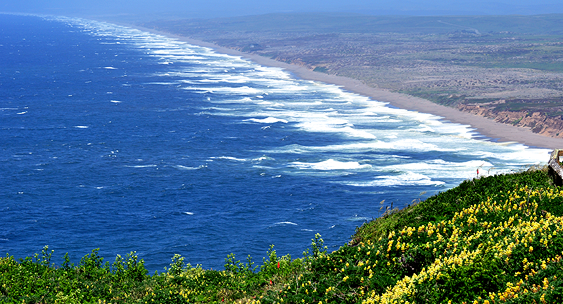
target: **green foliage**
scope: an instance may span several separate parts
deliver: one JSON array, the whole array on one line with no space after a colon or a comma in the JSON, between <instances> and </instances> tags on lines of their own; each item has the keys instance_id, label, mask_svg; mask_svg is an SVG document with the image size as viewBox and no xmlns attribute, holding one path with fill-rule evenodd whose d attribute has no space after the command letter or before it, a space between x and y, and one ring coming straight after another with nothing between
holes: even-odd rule
<instances>
[{"instance_id":1,"label":"green foliage","mask_svg":"<svg viewBox=\"0 0 563 304\"><path fill-rule=\"evenodd\" d=\"M317 66L319 67L315 67L313 71L323 73L328 73L328 69L325 67Z\"/></svg>"},{"instance_id":2,"label":"green foliage","mask_svg":"<svg viewBox=\"0 0 563 304\"><path fill-rule=\"evenodd\" d=\"M486 177L477 179L467 180L463 182L458 186L445 192L433 196L420 203L409 207L385 217L379 218L362 226L357 230L352 242L355 244L368 239L375 239L387 234L391 231L407 226L417 227L428 223L450 218L454 213L467 207L475 204L491 195L495 195L500 191L513 188L519 185L527 185L533 188L547 188L552 186L546 168L540 170L530 170L516 174L509 174ZM559 206L556 204L548 206L553 209L554 214L563 215L563 206Z\"/></svg>"},{"instance_id":3,"label":"green foliage","mask_svg":"<svg viewBox=\"0 0 563 304\"><path fill-rule=\"evenodd\" d=\"M46 247L32 258L16 260L10 255L0 259L0 303L233 303L406 303L547 303L563 303L563 190L551 185L545 170L529 170L520 173L468 180L459 186L400 211L390 213L359 228L351 243L329 254L321 237L317 234L301 259L292 259L290 255L279 256L271 245L261 265L255 266L250 256L243 263L230 253L225 260L225 271L208 270L186 264L180 255L175 255L167 271L149 276L142 260L133 252L122 258L119 254L112 264L105 262L96 249L81 259L78 265L71 264L67 254L60 268L51 263L52 252Z\"/></svg>"},{"instance_id":4,"label":"green foliage","mask_svg":"<svg viewBox=\"0 0 563 304\"><path fill-rule=\"evenodd\" d=\"M398 92L418 97L425 99L430 100L436 103L447 106L454 106L465 101L467 96L451 90L451 89L440 90L422 89L419 88L415 89L405 90L401 90Z\"/></svg>"},{"instance_id":5,"label":"green foliage","mask_svg":"<svg viewBox=\"0 0 563 304\"><path fill-rule=\"evenodd\" d=\"M253 264L252 259L250 255L247 258L247 263L242 263L241 261L235 260L235 255L233 254L229 254L225 260L226 262L224 266L225 270L229 271L233 273L253 273L256 269L259 266L252 268Z\"/></svg>"},{"instance_id":6,"label":"green foliage","mask_svg":"<svg viewBox=\"0 0 563 304\"><path fill-rule=\"evenodd\" d=\"M184 261L184 258L179 255L180 254L175 254L172 259L172 263L170 265L170 269L164 269L167 270L169 274L174 275L178 275L182 273L186 267L191 269L191 265L186 265Z\"/></svg>"}]
</instances>

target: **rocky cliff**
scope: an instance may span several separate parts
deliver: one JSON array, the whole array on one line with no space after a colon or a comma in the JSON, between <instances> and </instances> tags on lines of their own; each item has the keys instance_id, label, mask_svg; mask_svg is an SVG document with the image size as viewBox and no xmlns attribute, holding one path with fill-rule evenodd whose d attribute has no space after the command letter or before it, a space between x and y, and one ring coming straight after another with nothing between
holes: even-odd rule
<instances>
[{"instance_id":1,"label":"rocky cliff","mask_svg":"<svg viewBox=\"0 0 563 304\"><path fill-rule=\"evenodd\" d=\"M505 124L511 124L515 126L529 128L535 133L547 136L559 138L563 138L563 120L561 116L550 117L544 113L539 112L517 111L497 111L486 106L470 104L460 104L456 107L461 111L468 112L472 114L486 117Z\"/></svg>"}]
</instances>

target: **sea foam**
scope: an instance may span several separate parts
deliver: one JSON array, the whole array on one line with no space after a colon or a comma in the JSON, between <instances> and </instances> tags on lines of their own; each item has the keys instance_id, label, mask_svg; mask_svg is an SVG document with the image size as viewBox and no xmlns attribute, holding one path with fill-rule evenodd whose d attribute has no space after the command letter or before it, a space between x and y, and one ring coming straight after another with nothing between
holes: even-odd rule
<instances>
[{"instance_id":1,"label":"sea foam","mask_svg":"<svg viewBox=\"0 0 563 304\"><path fill-rule=\"evenodd\" d=\"M358 169L371 168L372 166L368 164L361 165L360 163L356 162L344 162L338 161L331 159L316 163L312 163L294 162L289 165L302 169L326 170L341 170Z\"/></svg>"}]
</instances>

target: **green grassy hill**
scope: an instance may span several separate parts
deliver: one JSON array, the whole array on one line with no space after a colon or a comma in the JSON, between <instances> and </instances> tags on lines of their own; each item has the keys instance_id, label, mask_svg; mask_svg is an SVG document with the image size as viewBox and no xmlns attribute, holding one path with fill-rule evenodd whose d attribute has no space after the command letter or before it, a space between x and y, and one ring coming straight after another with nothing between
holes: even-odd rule
<instances>
[{"instance_id":1,"label":"green grassy hill","mask_svg":"<svg viewBox=\"0 0 563 304\"><path fill-rule=\"evenodd\" d=\"M552 185L545 169L531 170L521 173L495 176L465 181L457 187L402 210L388 210L385 216L359 227L351 242L328 254L320 236L313 240L311 248L306 251L303 258L293 259L289 256L278 257L272 246L258 267L248 258L246 262L237 261L233 254L227 257L224 271L206 270L186 264L181 257L175 255L169 269L162 273L148 275L141 260L133 253L124 258L118 256L112 264L105 262L95 251L84 257L77 266L67 261L59 268L51 264L51 253L45 248L40 256L18 260L9 256L0 259L0 303L7 303L307 303L563 303L563 190Z\"/></svg>"}]
</instances>

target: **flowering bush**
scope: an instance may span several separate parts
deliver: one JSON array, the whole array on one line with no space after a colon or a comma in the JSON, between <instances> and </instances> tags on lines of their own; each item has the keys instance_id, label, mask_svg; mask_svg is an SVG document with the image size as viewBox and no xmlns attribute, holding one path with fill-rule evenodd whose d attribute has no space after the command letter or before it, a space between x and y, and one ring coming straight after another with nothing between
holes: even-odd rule
<instances>
[{"instance_id":1,"label":"flowering bush","mask_svg":"<svg viewBox=\"0 0 563 304\"><path fill-rule=\"evenodd\" d=\"M45 248L41 255L17 261L11 256L0 259L0 303L209 303L515 303L563 303L563 190L550 185L546 172L539 170L467 181L457 187L397 212L390 213L359 228L351 243L331 253L327 252L319 235L315 236L310 250L305 251L303 259L292 259L290 255L279 257L272 246L260 266L255 266L249 256L245 264L229 254L223 271L207 270L184 263L183 257L173 256L171 267L161 274L148 275L141 260L132 252L124 259L118 256L113 264L105 263L95 250L74 267L66 256L64 266L56 269L50 262L52 252Z\"/></svg>"}]
</instances>

